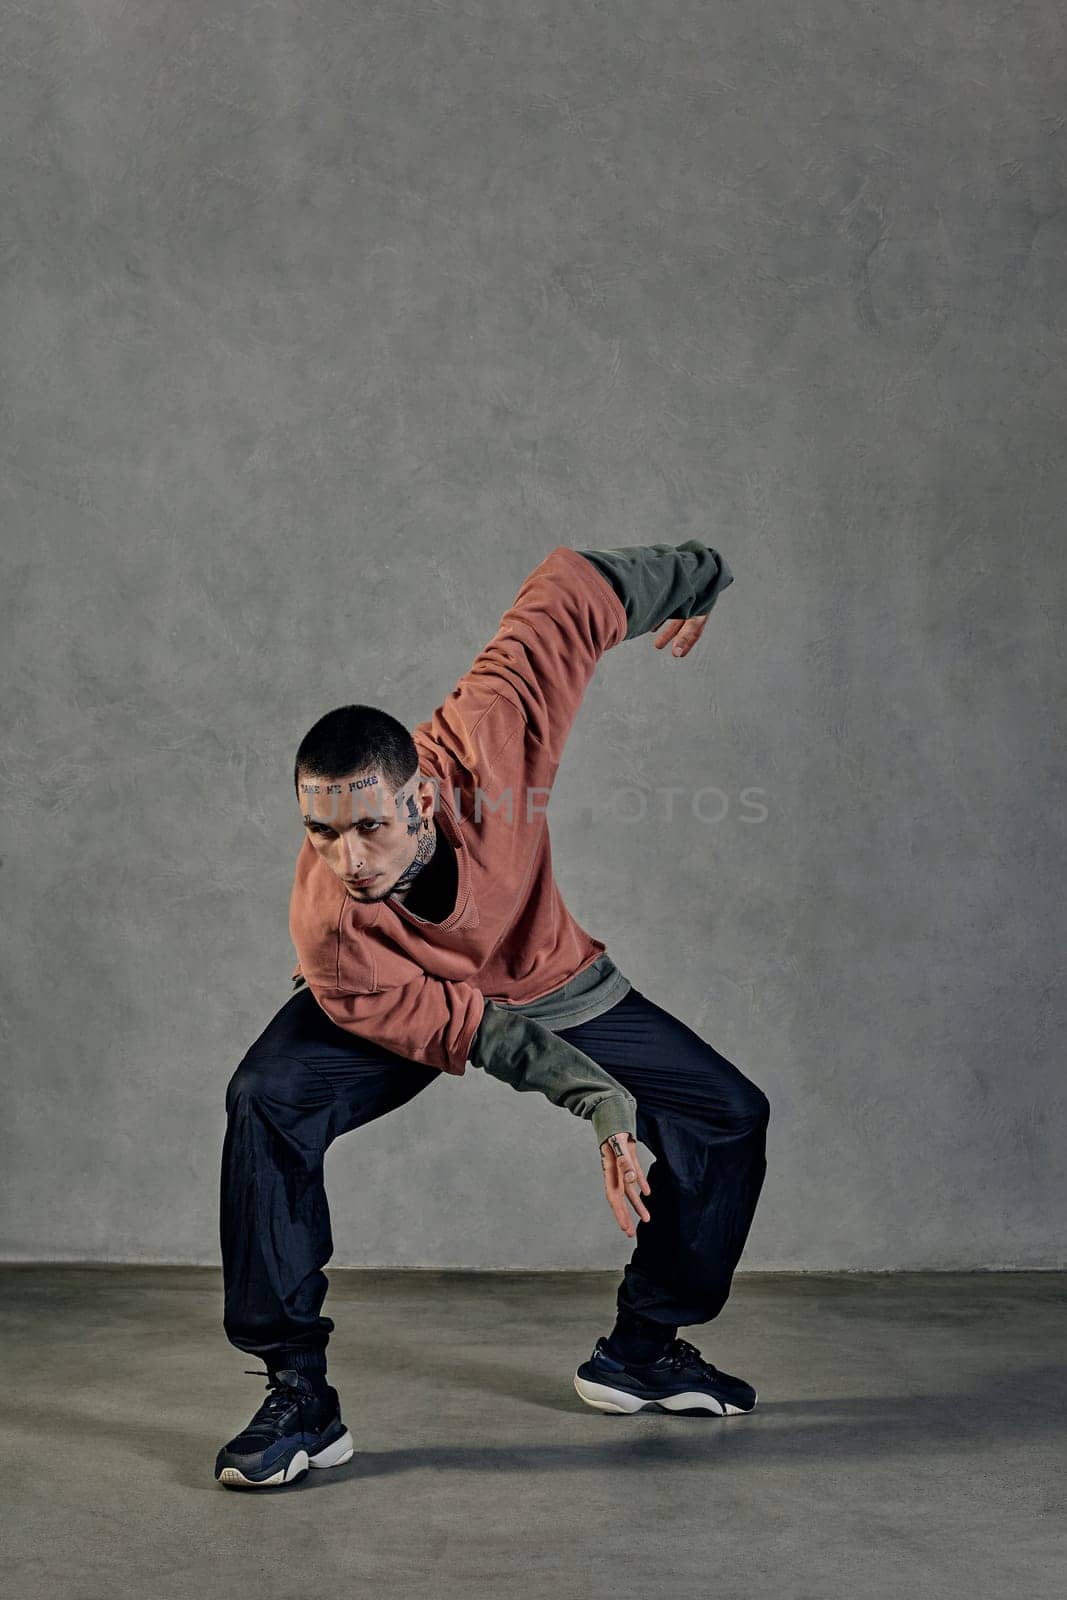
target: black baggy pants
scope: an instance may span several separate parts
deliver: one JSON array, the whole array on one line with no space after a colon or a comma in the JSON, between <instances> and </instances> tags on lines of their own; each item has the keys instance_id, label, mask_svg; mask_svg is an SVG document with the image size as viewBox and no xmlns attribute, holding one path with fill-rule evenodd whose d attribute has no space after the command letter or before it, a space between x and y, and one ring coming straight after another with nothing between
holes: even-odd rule
<instances>
[{"instance_id":1,"label":"black baggy pants","mask_svg":"<svg viewBox=\"0 0 1067 1600\"><path fill-rule=\"evenodd\" d=\"M322 1165L331 1141L399 1107L444 1074L372 1044L331 1022L305 987L284 1004L244 1057L228 1084L221 1176L220 1233L224 1283L224 1332L233 1345L276 1369L283 1353L323 1351L335 1325L321 1310L329 1284L323 1270L334 1249ZM666 1325L668 1330L712 1320L725 1305L763 1183L769 1104L764 1092L686 1025L632 988L614 1007L591 1021L556 1032L605 1067L637 1100L637 1137L655 1156L648 1170L650 1220L637 1219L634 1248L617 1293L617 1312ZM600 1164L591 1127L589 1159Z\"/></svg>"}]
</instances>

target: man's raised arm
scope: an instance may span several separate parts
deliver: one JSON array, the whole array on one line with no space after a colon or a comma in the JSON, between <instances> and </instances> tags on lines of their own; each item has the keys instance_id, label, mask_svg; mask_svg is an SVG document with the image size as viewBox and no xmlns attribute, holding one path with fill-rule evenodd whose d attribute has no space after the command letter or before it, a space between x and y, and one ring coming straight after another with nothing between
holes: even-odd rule
<instances>
[{"instance_id":1,"label":"man's raised arm","mask_svg":"<svg viewBox=\"0 0 1067 1600\"><path fill-rule=\"evenodd\" d=\"M452 750L467 764L475 753L491 768L503 752L509 769L524 750L538 774L527 773L528 781L537 781L546 767L557 768L570 730L602 654L625 637L626 617L615 591L575 550L558 545L527 575L488 643L477 654L471 667L423 727L431 740Z\"/></svg>"},{"instance_id":2,"label":"man's raised arm","mask_svg":"<svg viewBox=\"0 0 1067 1600\"><path fill-rule=\"evenodd\" d=\"M709 614L719 594L735 580L720 552L692 538L676 546L664 543L605 550L579 550L580 554L593 564L608 580L623 605L627 619L626 640L654 631L669 620Z\"/></svg>"},{"instance_id":3,"label":"man's raised arm","mask_svg":"<svg viewBox=\"0 0 1067 1600\"><path fill-rule=\"evenodd\" d=\"M489 765L512 745L518 723L525 724L525 746L554 772L599 660L610 647L656 628L668 618L705 615L734 577L717 551L693 539L679 545L659 544L603 550L580 550L558 545L525 579L494 635L475 658L471 668L423 726L431 738L466 759L474 748L483 752Z\"/></svg>"}]
</instances>

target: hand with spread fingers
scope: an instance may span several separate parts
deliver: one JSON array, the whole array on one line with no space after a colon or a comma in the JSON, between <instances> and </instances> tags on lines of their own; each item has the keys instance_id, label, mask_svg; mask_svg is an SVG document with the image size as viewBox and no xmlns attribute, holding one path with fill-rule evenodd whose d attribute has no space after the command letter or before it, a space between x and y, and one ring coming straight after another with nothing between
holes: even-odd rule
<instances>
[{"instance_id":1,"label":"hand with spread fingers","mask_svg":"<svg viewBox=\"0 0 1067 1600\"><path fill-rule=\"evenodd\" d=\"M650 1193L650 1188L636 1153L636 1141L633 1135L627 1132L610 1135L600 1146L605 1189L609 1203L619 1225L628 1236L635 1237L636 1225L626 1208L627 1201L642 1220L650 1221L650 1214L641 1197Z\"/></svg>"},{"instance_id":2,"label":"hand with spread fingers","mask_svg":"<svg viewBox=\"0 0 1067 1600\"><path fill-rule=\"evenodd\" d=\"M655 649L660 650L673 639L673 656L686 656L700 637L708 621L708 615L704 614L685 619L669 619L654 641Z\"/></svg>"}]
</instances>

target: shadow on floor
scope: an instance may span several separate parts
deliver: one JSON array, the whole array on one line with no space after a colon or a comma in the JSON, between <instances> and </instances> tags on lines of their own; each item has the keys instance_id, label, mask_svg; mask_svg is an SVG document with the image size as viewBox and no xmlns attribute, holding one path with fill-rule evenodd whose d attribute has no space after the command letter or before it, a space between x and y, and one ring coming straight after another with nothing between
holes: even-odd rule
<instances>
[{"instance_id":1,"label":"shadow on floor","mask_svg":"<svg viewBox=\"0 0 1067 1600\"><path fill-rule=\"evenodd\" d=\"M313 1473L288 1492L337 1490L346 1480L396 1476L428 1469L466 1473L564 1473L570 1470L643 1471L652 1463L681 1466L713 1462L724 1468L757 1455L762 1462L817 1460L822 1464L978 1447L994 1438L1001 1447L1063 1428L1065 1363L1055 1363L1024 1370L991 1371L983 1387L939 1395L911 1394L900 1388L875 1395L832 1394L795 1400L762 1395L756 1410L747 1416L689 1417L649 1410L629 1417L597 1412L566 1392L570 1378L553 1385L539 1377L523 1383L512 1366L454 1360L425 1386L476 1390L482 1398L471 1418L473 1434L484 1420L486 1394L588 1422L588 1431L559 1445L422 1444L389 1450L360 1449L359 1416L337 1379L343 1413L357 1446L352 1461L327 1473ZM214 1438L207 1418L203 1428L183 1427L162 1408L143 1422L105 1415L92 1398L121 1388L121 1373L113 1378L75 1394L61 1391L26 1402L8 1392L3 1406L7 1428L40 1442L53 1432L76 1454L80 1445L99 1451L105 1444L158 1463L162 1437L177 1481L189 1488L205 1488L205 1455L225 1441ZM502 1431L517 1421L514 1412L496 1417ZM230 1432L236 1432L247 1418L238 1409ZM249 1417L263 1396L256 1394L248 1408ZM418 1427L408 1417L404 1432Z\"/></svg>"}]
</instances>

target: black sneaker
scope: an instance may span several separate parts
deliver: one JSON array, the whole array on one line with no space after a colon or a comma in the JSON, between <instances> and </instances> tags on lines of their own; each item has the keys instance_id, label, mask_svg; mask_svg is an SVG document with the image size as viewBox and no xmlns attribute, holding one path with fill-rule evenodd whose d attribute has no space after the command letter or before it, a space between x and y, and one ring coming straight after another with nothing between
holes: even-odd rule
<instances>
[{"instance_id":1,"label":"black sneaker","mask_svg":"<svg viewBox=\"0 0 1067 1600\"><path fill-rule=\"evenodd\" d=\"M647 1365L625 1364L610 1355L605 1337L597 1339L592 1356L580 1365L573 1380L576 1391L585 1402L604 1412L632 1413L651 1407L686 1415L710 1414L721 1415L750 1412L756 1404L757 1392L748 1382L723 1372L702 1358L699 1351L690 1342L676 1337L661 1357Z\"/></svg>"},{"instance_id":2,"label":"black sneaker","mask_svg":"<svg viewBox=\"0 0 1067 1600\"><path fill-rule=\"evenodd\" d=\"M213 1476L225 1486L257 1488L293 1483L306 1475L310 1467L324 1468L348 1462L354 1452L353 1438L341 1420L338 1392L327 1384L325 1397L319 1394L306 1376L286 1367L271 1378L267 1372L252 1372L252 1376L267 1376L268 1396L245 1429L219 1450Z\"/></svg>"}]
</instances>

